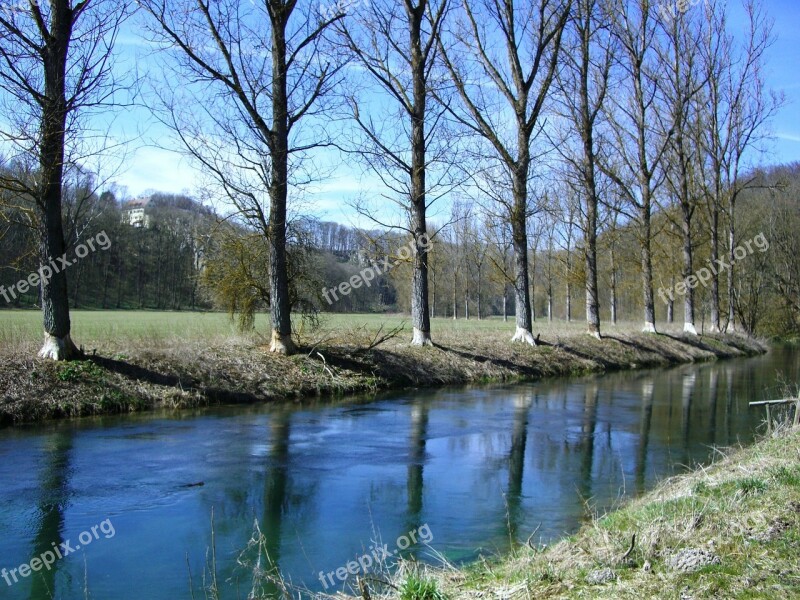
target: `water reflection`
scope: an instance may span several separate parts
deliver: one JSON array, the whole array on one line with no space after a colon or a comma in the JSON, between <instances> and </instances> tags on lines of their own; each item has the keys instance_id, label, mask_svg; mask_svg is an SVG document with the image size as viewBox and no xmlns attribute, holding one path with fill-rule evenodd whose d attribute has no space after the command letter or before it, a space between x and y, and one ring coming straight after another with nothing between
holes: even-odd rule
<instances>
[{"instance_id":1,"label":"water reflection","mask_svg":"<svg viewBox=\"0 0 800 600\"><path fill-rule=\"evenodd\" d=\"M389 394L370 403L331 406L219 408L192 418L165 416L104 419L101 427L87 420L74 427L0 432L0 523L8 534L0 537L1 568L20 565L72 533L111 514L119 525L119 546L97 545L88 556L92 597L128 600L187 597L187 554L195 574L202 572L209 543L209 515L214 511L219 578L223 599L245 596L252 576L235 565L258 519L271 561L292 581L320 591L319 573L334 572L365 553L378 533L391 549L397 537L428 524L434 536L433 547L455 562L476 559L479 549L502 551L537 530L545 542L575 530L585 517L585 501L600 511L619 502L621 494L641 494L677 468L710 459L712 446L748 441L763 417L746 402L775 396L779 380L800 377L797 352L789 350L756 359L512 386L483 387ZM7 591L13 600L48 600L53 597L72 597L83 581L83 560L59 561L55 570ZM200 480L206 485L188 490L184 484ZM424 547L409 549L424 559ZM202 595L195 577L196 598Z\"/></svg>"},{"instance_id":2,"label":"water reflection","mask_svg":"<svg viewBox=\"0 0 800 600\"><path fill-rule=\"evenodd\" d=\"M583 455L579 488L581 497L587 502L592 496L592 489L595 446L595 436L597 425L598 404L599 390L595 381L586 385L584 391L584 397L582 431L582 437L581 444L583 448Z\"/></svg>"},{"instance_id":3,"label":"water reflection","mask_svg":"<svg viewBox=\"0 0 800 600\"><path fill-rule=\"evenodd\" d=\"M512 542L518 541L520 525L523 517L522 501L523 487L523 480L528 427L528 417L532 401L532 393L520 393L514 397L513 403L514 407L510 449L508 461L508 485L506 493L506 498L508 517L509 536Z\"/></svg>"},{"instance_id":4,"label":"water reflection","mask_svg":"<svg viewBox=\"0 0 800 600\"><path fill-rule=\"evenodd\" d=\"M635 481L635 490L637 494L643 493L645 489L648 453L653 412L654 394L654 384L652 380L643 380L641 383L641 413L636 458Z\"/></svg>"},{"instance_id":5,"label":"water reflection","mask_svg":"<svg viewBox=\"0 0 800 600\"><path fill-rule=\"evenodd\" d=\"M426 440L428 427L429 409L425 400L417 400L412 405L410 414L411 426L411 431L409 443L409 451L407 483L407 531L415 530L423 524L420 520L423 508L424 468L426 456Z\"/></svg>"},{"instance_id":6,"label":"water reflection","mask_svg":"<svg viewBox=\"0 0 800 600\"><path fill-rule=\"evenodd\" d=\"M287 411L279 411L273 415L270 425L270 446L269 463L266 469L263 513L261 528L266 540L266 553L269 566L275 570L276 574L280 572L281 558L282 526L287 503L289 456L291 425L291 414ZM274 581L269 580L266 590L268 597L278 597L279 590Z\"/></svg>"},{"instance_id":7,"label":"water reflection","mask_svg":"<svg viewBox=\"0 0 800 600\"><path fill-rule=\"evenodd\" d=\"M53 543L57 545L66 538L65 531L65 513L69 505L70 491L70 458L73 448L73 430L64 428L45 439L42 469L39 486L41 495L38 504L30 557L39 557L46 552L53 552L54 548ZM31 576L30 599L51 598L56 589L56 582L60 561L56 561L51 569L43 569Z\"/></svg>"}]
</instances>

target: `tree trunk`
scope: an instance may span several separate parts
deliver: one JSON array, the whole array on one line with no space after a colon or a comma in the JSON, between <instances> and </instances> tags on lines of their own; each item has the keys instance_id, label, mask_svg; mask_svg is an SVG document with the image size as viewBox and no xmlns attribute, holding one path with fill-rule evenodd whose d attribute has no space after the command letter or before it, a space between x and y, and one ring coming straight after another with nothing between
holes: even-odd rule
<instances>
[{"instance_id":1,"label":"tree trunk","mask_svg":"<svg viewBox=\"0 0 800 600\"><path fill-rule=\"evenodd\" d=\"M290 354L296 351L291 335L291 304L290 300L286 246L288 181L288 116L286 48L285 30L289 11L285 9L279 9L279 14L272 20L272 60L273 64L272 77L273 115L272 135L270 141L271 164L269 232L270 255L269 259L270 311L272 330L270 352Z\"/></svg>"},{"instance_id":2,"label":"tree trunk","mask_svg":"<svg viewBox=\"0 0 800 600\"><path fill-rule=\"evenodd\" d=\"M108 309L108 292L110 277L110 266L111 258L107 256L104 261L103 278L103 287L101 307L103 309Z\"/></svg>"},{"instance_id":3,"label":"tree trunk","mask_svg":"<svg viewBox=\"0 0 800 600\"><path fill-rule=\"evenodd\" d=\"M586 278L586 317L589 334L600 340L600 306L597 267L597 227L598 204L596 174L596 161L594 143L594 125L592 101L590 97L589 85L592 69L592 42L594 23L594 5L590 3L585 6L579 6L578 12L586 12L580 19L579 31L581 43L579 104L580 108L580 130L583 147L584 196L586 203L584 226L584 262Z\"/></svg>"},{"instance_id":4,"label":"tree trunk","mask_svg":"<svg viewBox=\"0 0 800 600\"><path fill-rule=\"evenodd\" d=\"M611 306L611 321L613 325L617 324L618 317L617 310L617 279L615 250L612 245L610 253L611 267L611 280L610 284L611 300L610 298Z\"/></svg>"},{"instance_id":5,"label":"tree trunk","mask_svg":"<svg viewBox=\"0 0 800 600\"><path fill-rule=\"evenodd\" d=\"M478 320L482 320L482 276L481 271L479 266L477 285L477 314Z\"/></svg>"},{"instance_id":6,"label":"tree trunk","mask_svg":"<svg viewBox=\"0 0 800 600\"><path fill-rule=\"evenodd\" d=\"M679 124L676 142L679 174L679 189L682 220L681 224L683 243L683 279L686 289L684 297L684 333L692 335L698 335L695 323L695 287L690 280L694 275L692 236L692 231L691 227L694 210L689 190L689 167L684 145L684 136L682 132L683 123Z\"/></svg>"},{"instance_id":7,"label":"tree trunk","mask_svg":"<svg viewBox=\"0 0 800 600\"><path fill-rule=\"evenodd\" d=\"M732 191L729 203L729 220L728 243L728 275L727 284L728 306L728 320L727 329L730 331L736 331L735 322L735 258L734 254L735 246L735 198Z\"/></svg>"},{"instance_id":8,"label":"tree trunk","mask_svg":"<svg viewBox=\"0 0 800 600\"><path fill-rule=\"evenodd\" d=\"M432 295L431 304L431 318L436 318L436 297L437 293L436 272L435 270L431 270Z\"/></svg>"},{"instance_id":9,"label":"tree trunk","mask_svg":"<svg viewBox=\"0 0 800 600\"><path fill-rule=\"evenodd\" d=\"M646 333L656 333L655 320L655 308L653 286L653 276L651 242L652 242L651 221L651 213L649 192L647 192L640 209L641 233L641 255L644 314L645 325L643 331Z\"/></svg>"},{"instance_id":10,"label":"tree trunk","mask_svg":"<svg viewBox=\"0 0 800 600\"><path fill-rule=\"evenodd\" d=\"M674 296L670 296L667 305L667 321L670 325L674 323ZM674 276L671 280L671 290L675 288Z\"/></svg>"},{"instance_id":11,"label":"tree trunk","mask_svg":"<svg viewBox=\"0 0 800 600\"><path fill-rule=\"evenodd\" d=\"M527 177L529 171L526 158L523 165L517 165L517 171L514 175L514 204L511 216L512 234L512 240L514 252L515 278L514 293L515 291L516 332L511 342L521 341L535 347L536 343L532 331L531 306L529 291L528 247L527 224ZM520 135L520 143L527 143L524 136ZM526 148L520 147L520 152L525 152Z\"/></svg>"},{"instance_id":12,"label":"tree trunk","mask_svg":"<svg viewBox=\"0 0 800 600\"><path fill-rule=\"evenodd\" d=\"M457 293L457 272L454 272L453 277L452 304L453 312L453 320L458 320Z\"/></svg>"},{"instance_id":13,"label":"tree trunk","mask_svg":"<svg viewBox=\"0 0 800 600\"><path fill-rule=\"evenodd\" d=\"M536 303L536 284L537 262L537 254L535 244L531 252L530 273L530 283L531 289L530 293L531 309L531 314L532 322L535 323L537 318Z\"/></svg>"},{"instance_id":14,"label":"tree trunk","mask_svg":"<svg viewBox=\"0 0 800 600\"><path fill-rule=\"evenodd\" d=\"M65 135L68 110L65 94L67 55L72 32L74 14L67 0L51 1L50 36L46 41L44 56L44 83L45 93L42 103L40 162L41 185L39 202L42 215L40 234L40 257L43 265L54 264L66 251L62 220L62 194L65 148ZM67 277L63 269L54 268L52 277L41 280L41 292L44 332L44 344L38 356L55 360L67 360L79 353L71 338L71 323L70 319Z\"/></svg>"},{"instance_id":15,"label":"tree trunk","mask_svg":"<svg viewBox=\"0 0 800 600\"><path fill-rule=\"evenodd\" d=\"M683 244L683 279L686 286L686 292L684 298L684 332L693 335L697 335L695 323L695 295L694 286L690 285L690 280L693 276L693 255L691 225L691 209L687 206L686 202L682 202L682 212L683 218L682 222Z\"/></svg>"},{"instance_id":16,"label":"tree trunk","mask_svg":"<svg viewBox=\"0 0 800 600\"><path fill-rule=\"evenodd\" d=\"M426 78L426 66L422 48L421 36L422 22L426 3L422 2L417 10L408 11L410 23L411 66L413 85L413 101L411 131L412 158L411 173L412 228L415 244L414 269L412 287L412 313L413 335L412 345L421 346L432 346L429 299L428 262L428 239L426 225L426 148L425 125L427 97Z\"/></svg>"},{"instance_id":17,"label":"tree trunk","mask_svg":"<svg viewBox=\"0 0 800 600\"><path fill-rule=\"evenodd\" d=\"M568 280L565 291L566 295L565 315L567 323L570 323L572 319L571 302L571 284Z\"/></svg>"},{"instance_id":18,"label":"tree trunk","mask_svg":"<svg viewBox=\"0 0 800 600\"><path fill-rule=\"evenodd\" d=\"M721 329L720 290L720 284L719 275L716 267L719 256L719 202L715 199L712 209L710 238L711 252L710 260L713 268L710 270L712 275L711 286L711 333L719 333Z\"/></svg>"}]
</instances>

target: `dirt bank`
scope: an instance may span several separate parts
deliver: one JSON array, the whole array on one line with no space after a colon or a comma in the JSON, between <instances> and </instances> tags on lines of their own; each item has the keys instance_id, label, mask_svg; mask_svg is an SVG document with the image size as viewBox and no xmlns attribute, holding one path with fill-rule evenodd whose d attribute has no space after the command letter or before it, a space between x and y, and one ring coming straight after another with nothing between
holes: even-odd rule
<instances>
[{"instance_id":1,"label":"dirt bank","mask_svg":"<svg viewBox=\"0 0 800 600\"><path fill-rule=\"evenodd\" d=\"M759 354L768 350L764 343L738 336L683 337L675 335L615 334L598 341L584 334L543 341L537 348L510 344L504 332L445 338L434 348L414 348L397 338L369 350L367 341L334 340L303 348L300 354L290 357L272 356L255 339L235 338L204 343L197 340L151 348L139 345L122 354L104 355L102 349L89 352L85 360L59 364L19 355L3 355L0 370L0 426L59 418L132 412L158 408L178 408L225 404L285 401L334 397L396 388L425 387L490 382L535 380L547 377L652 367Z\"/></svg>"}]
</instances>

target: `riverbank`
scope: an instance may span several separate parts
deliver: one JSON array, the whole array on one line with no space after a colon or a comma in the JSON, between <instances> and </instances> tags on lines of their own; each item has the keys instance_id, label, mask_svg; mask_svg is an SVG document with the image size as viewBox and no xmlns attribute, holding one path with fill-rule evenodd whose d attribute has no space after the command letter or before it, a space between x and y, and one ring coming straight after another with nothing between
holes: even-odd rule
<instances>
[{"instance_id":1,"label":"riverbank","mask_svg":"<svg viewBox=\"0 0 800 600\"><path fill-rule=\"evenodd\" d=\"M689 337L674 332L648 336L620 326L599 340L578 332L577 326L542 326L540 345L534 348L509 342L509 327L500 321L475 321L439 327L434 348L414 348L407 344L407 330L382 341L389 330L373 321L362 327L354 315L350 326L328 326L300 336L302 351L291 358L268 354L264 338L257 336L215 335L155 336L146 331L136 338L120 335L116 329L109 335L76 337L87 352L84 360L60 364L36 359L34 341L7 343L0 353L0 425L20 424L51 419L143 411L159 408L192 408L212 405L324 399L394 389L500 382L530 381L549 377L654 367L759 354L768 351L765 343L736 335Z\"/></svg>"},{"instance_id":2,"label":"riverbank","mask_svg":"<svg viewBox=\"0 0 800 600\"><path fill-rule=\"evenodd\" d=\"M620 509L592 520L574 535L548 548L524 546L507 558L485 561L464 569L411 568L412 576L402 574L395 582L399 591L423 583L448 600L463 600L479 598L525 599L534 598L679 598L683 600L706 598L797 598L800 585L800 429L785 427L750 447L728 451L720 450L715 464L667 480L651 492ZM399 598L401 592L372 590L371 598Z\"/></svg>"}]
</instances>

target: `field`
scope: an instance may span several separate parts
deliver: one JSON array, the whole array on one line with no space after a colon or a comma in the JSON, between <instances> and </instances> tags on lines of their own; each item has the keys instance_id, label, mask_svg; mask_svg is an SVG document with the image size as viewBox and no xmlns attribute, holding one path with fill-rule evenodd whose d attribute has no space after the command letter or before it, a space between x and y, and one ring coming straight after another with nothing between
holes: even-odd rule
<instances>
[{"instance_id":1,"label":"field","mask_svg":"<svg viewBox=\"0 0 800 600\"><path fill-rule=\"evenodd\" d=\"M266 340L270 334L267 315L257 315L255 332L244 335L239 334L228 315L221 313L132 311L77 311L72 311L73 339L86 349L107 349L117 351L133 347L145 347L156 348L194 342L218 343L230 339L253 340ZM405 325L405 330L397 341L404 341L411 336L410 317L402 315L364 314L322 314L317 329L310 328L298 318L295 323L302 343L314 343L326 339L353 340L353 336L366 336L377 333L382 325L385 331ZM38 311L0 310L0 347L4 353L35 353L42 334L41 315ZM477 336L484 341L495 340L501 343L514 334L513 315L506 324L500 316L481 320L440 318L432 319L432 329L435 341L452 342L468 336ZM558 319L549 324L544 318L534 324L534 333L541 333L543 339L552 341L562 337L581 334L586 328L582 321L566 322ZM607 327L610 333L636 333L641 324L630 322ZM674 334L680 331L679 325L662 326L663 330Z\"/></svg>"}]
</instances>

